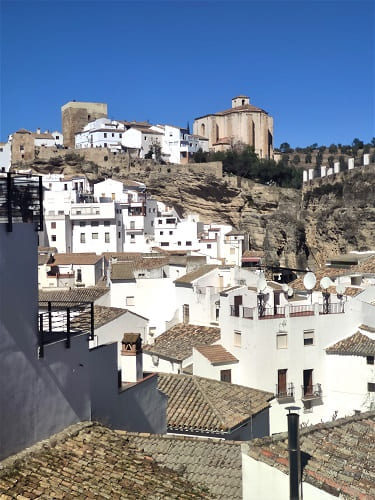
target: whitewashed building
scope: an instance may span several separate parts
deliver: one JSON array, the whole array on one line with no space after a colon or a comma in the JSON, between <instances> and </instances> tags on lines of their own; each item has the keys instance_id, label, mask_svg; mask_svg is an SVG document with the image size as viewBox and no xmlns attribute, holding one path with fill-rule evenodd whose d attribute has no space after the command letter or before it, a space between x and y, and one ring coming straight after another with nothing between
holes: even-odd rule
<instances>
[{"instance_id":1,"label":"whitewashed building","mask_svg":"<svg viewBox=\"0 0 375 500\"><path fill-rule=\"evenodd\" d=\"M7 142L0 142L0 172L8 172L11 165L11 135Z\"/></svg>"},{"instance_id":2,"label":"whitewashed building","mask_svg":"<svg viewBox=\"0 0 375 500\"><path fill-rule=\"evenodd\" d=\"M161 147L163 133L150 127L136 127L132 126L122 135L122 146L127 149L132 150L136 150L139 158L144 159L147 154L152 146L157 145Z\"/></svg>"},{"instance_id":3,"label":"whitewashed building","mask_svg":"<svg viewBox=\"0 0 375 500\"><path fill-rule=\"evenodd\" d=\"M80 133L75 134L75 146L77 149L98 148L108 148L111 150L117 151L122 149L122 138L126 129L123 123L105 118L99 118L87 124Z\"/></svg>"}]
</instances>

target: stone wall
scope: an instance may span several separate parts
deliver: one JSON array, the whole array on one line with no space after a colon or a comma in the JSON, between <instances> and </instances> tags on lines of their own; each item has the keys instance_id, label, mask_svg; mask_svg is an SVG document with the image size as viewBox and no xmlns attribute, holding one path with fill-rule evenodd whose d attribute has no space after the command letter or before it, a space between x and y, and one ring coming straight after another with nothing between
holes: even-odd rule
<instances>
[{"instance_id":1,"label":"stone wall","mask_svg":"<svg viewBox=\"0 0 375 500\"><path fill-rule=\"evenodd\" d=\"M71 148L75 148L75 133L79 132L91 121L93 121L99 118L107 118L107 104L103 103L83 102L77 102L73 101L68 103L61 107L62 119L62 129L64 140L64 145Z\"/></svg>"}]
</instances>

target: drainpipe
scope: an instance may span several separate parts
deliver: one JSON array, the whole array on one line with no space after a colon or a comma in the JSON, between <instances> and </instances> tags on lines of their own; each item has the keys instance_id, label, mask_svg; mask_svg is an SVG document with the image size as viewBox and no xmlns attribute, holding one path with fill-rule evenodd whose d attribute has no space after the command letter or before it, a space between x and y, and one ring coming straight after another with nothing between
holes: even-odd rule
<instances>
[{"instance_id":1,"label":"drainpipe","mask_svg":"<svg viewBox=\"0 0 375 500\"><path fill-rule=\"evenodd\" d=\"M301 461L299 437L299 414L295 412L301 408L293 406L291 406L286 408L289 412L287 416L288 422L288 439L289 461L289 473L290 495L290 500L299 500L302 498L301 485Z\"/></svg>"}]
</instances>

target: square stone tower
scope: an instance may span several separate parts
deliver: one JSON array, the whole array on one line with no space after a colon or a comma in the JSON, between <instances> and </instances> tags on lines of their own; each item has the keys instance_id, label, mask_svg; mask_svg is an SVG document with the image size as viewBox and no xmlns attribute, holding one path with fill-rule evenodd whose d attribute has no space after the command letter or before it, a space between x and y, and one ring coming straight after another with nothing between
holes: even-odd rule
<instances>
[{"instance_id":1,"label":"square stone tower","mask_svg":"<svg viewBox=\"0 0 375 500\"><path fill-rule=\"evenodd\" d=\"M64 140L64 146L71 148L75 148L75 134L80 131L90 122L99 118L107 118L107 104L105 103L86 102L70 101L61 107L62 119L62 128Z\"/></svg>"}]
</instances>

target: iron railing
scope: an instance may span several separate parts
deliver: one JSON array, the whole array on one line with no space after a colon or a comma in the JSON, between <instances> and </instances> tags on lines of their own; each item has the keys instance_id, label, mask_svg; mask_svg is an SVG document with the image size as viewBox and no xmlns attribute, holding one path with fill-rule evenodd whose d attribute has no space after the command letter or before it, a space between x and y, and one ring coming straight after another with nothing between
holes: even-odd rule
<instances>
[{"instance_id":1,"label":"iron railing","mask_svg":"<svg viewBox=\"0 0 375 500\"><path fill-rule=\"evenodd\" d=\"M319 384L309 385L303 385L301 386L302 394L302 399L317 399L321 398L322 394L322 391L321 384L317 383Z\"/></svg>"},{"instance_id":2,"label":"iron railing","mask_svg":"<svg viewBox=\"0 0 375 500\"><path fill-rule=\"evenodd\" d=\"M285 317L285 307L279 306L275 306L273 307L265 307L258 311L258 315L259 319L276 318Z\"/></svg>"},{"instance_id":3,"label":"iron railing","mask_svg":"<svg viewBox=\"0 0 375 500\"><path fill-rule=\"evenodd\" d=\"M41 176L24 175L14 174L9 172L5 175L0 177L0 222L7 223L7 232L13 231L13 223L34 223L37 231L43 230L43 189Z\"/></svg>"},{"instance_id":4,"label":"iron railing","mask_svg":"<svg viewBox=\"0 0 375 500\"><path fill-rule=\"evenodd\" d=\"M289 308L290 314L289 312L290 317L307 316L314 315L314 306L313 304L310 304L306 305L290 305Z\"/></svg>"},{"instance_id":5,"label":"iron railing","mask_svg":"<svg viewBox=\"0 0 375 500\"><path fill-rule=\"evenodd\" d=\"M284 383L281 387L279 384L276 384L276 398L279 399L294 399L294 384L289 382L286 386Z\"/></svg>"},{"instance_id":6,"label":"iron railing","mask_svg":"<svg viewBox=\"0 0 375 500\"><path fill-rule=\"evenodd\" d=\"M61 340L65 339L67 348L70 348L71 342L71 336L86 334L88 340L94 340L94 306L93 302L67 302L61 301L57 302L45 301L40 301L39 306L41 310L47 310L39 313L39 356L41 359L44 355L44 345Z\"/></svg>"},{"instance_id":7,"label":"iron railing","mask_svg":"<svg viewBox=\"0 0 375 500\"><path fill-rule=\"evenodd\" d=\"M319 314L337 314L344 313L345 311L345 307L344 302L340 302L342 303L337 303L319 304Z\"/></svg>"}]
</instances>

